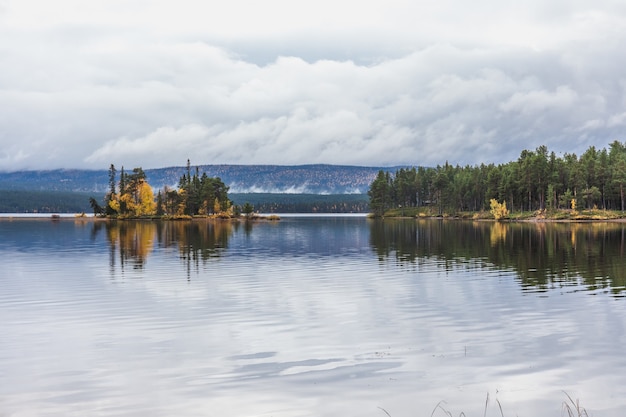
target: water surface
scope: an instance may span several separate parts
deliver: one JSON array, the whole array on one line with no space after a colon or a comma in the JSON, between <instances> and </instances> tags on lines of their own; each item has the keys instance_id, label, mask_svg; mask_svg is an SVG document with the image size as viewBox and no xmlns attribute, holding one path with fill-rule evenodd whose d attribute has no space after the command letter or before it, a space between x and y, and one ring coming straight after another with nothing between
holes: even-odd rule
<instances>
[{"instance_id":1,"label":"water surface","mask_svg":"<svg viewBox=\"0 0 626 417\"><path fill-rule=\"evenodd\" d=\"M279 222L239 224L209 222L103 222L79 219L0 220L0 323L0 415L19 416L386 416L382 408L394 416L430 416L438 403L455 415L482 415L489 395L488 415L500 415L496 400L502 405L505 416L559 416L566 391L597 417L622 417L626 411L626 368L625 235L622 224L506 224L433 220L375 221L353 216L285 217ZM434 415L447 415L439 408Z\"/></svg>"}]
</instances>

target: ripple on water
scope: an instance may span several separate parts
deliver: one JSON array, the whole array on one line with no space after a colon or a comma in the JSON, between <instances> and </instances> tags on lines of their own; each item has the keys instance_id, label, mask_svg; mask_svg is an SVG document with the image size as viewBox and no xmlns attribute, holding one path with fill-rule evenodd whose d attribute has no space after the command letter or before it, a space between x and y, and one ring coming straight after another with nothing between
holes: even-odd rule
<instances>
[{"instance_id":1,"label":"ripple on water","mask_svg":"<svg viewBox=\"0 0 626 417\"><path fill-rule=\"evenodd\" d=\"M10 414L65 415L230 415L375 415L382 407L395 417L430 412L443 399L453 414L483 414L486 394L502 403L506 415L550 415L565 399L561 390L567 391L601 417L620 417L626 409L620 387L626 385L622 347L626 342L626 306L614 295L623 289L601 280L590 290L589 281L572 279L577 265L567 268L568 277L549 280L550 286L534 280L542 268L527 274L509 257L499 265L493 241L486 244L489 253L463 257L455 253L475 253L481 242L465 249L456 244L453 256L442 250L429 252L410 235L408 241L374 240L366 219L352 223L286 223L286 234L280 225L253 226L251 232L236 228L218 250L206 234L180 244L150 239L118 240L112 251L105 233L68 227L66 236L28 229L20 231L38 242L30 253L24 237L4 235L0 248L0 317L4 333L0 341L0 395L3 410ZM214 246L207 252L189 250L202 238ZM120 245L128 240L138 244L124 253ZM500 412L489 407L489 416Z\"/></svg>"}]
</instances>

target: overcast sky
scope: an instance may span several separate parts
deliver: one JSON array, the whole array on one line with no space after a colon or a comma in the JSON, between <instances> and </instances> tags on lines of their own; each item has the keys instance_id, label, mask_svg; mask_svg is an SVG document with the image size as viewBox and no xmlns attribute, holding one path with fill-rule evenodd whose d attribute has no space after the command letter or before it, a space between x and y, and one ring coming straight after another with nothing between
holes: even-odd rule
<instances>
[{"instance_id":1,"label":"overcast sky","mask_svg":"<svg viewBox=\"0 0 626 417\"><path fill-rule=\"evenodd\" d=\"M550 151L581 153L591 145L604 149L613 140L626 141L626 3L622 0L435 1L249 0L207 1L191 0L0 0L0 170L67 168L105 169L111 164L147 168L191 164L283 164L414 165L502 163L517 159L521 150L547 145Z\"/></svg>"}]
</instances>

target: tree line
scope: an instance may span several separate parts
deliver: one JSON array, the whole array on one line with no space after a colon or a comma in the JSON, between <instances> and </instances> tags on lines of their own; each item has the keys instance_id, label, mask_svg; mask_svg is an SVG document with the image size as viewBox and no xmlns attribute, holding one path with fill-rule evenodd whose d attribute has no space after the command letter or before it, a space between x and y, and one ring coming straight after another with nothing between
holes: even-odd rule
<instances>
[{"instance_id":1,"label":"tree line","mask_svg":"<svg viewBox=\"0 0 626 417\"><path fill-rule=\"evenodd\" d=\"M317 194L287 194L267 193L241 194L233 193L229 195L234 203L242 205L242 213L246 212L244 202L248 201L255 211L263 213L366 213L369 209L368 196L364 194L331 194L327 195Z\"/></svg>"},{"instance_id":2,"label":"tree line","mask_svg":"<svg viewBox=\"0 0 626 417\"><path fill-rule=\"evenodd\" d=\"M405 207L429 207L434 214L455 213L465 211L480 211L488 209L492 199L505 202L512 211L528 211L573 208L596 208L625 211L626 161L626 144L616 140L606 148L599 150L592 145L580 157L573 153L566 153L562 156L558 156L543 145L533 150L523 150L517 160L502 164L488 164L456 166L447 163L433 167L417 167L399 169L393 174L380 170L368 192L371 212L381 217L387 209Z\"/></svg>"},{"instance_id":3,"label":"tree line","mask_svg":"<svg viewBox=\"0 0 626 417\"><path fill-rule=\"evenodd\" d=\"M77 213L86 212L90 209L87 201L90 193L80 192L52 191L30 190L0 190L0 213Z\"/></svg>"},{"instance_id":4,"label":"tree line","mask_svg":"<svg viewBox=\"0 0 626 417\"><path fill-rule=\"evenodd\" d=\"M141 167L133 169L131 173L125 172L122 166L118 177L116 167L111 163L108 173L109 177L109 189L105 196L104 208L93 198L89 199L94 213L114 217L174 216L186 216L220 214L229 215L233 214L234 207L228 197L229 187L225 185L219 177L209 177L204 173L200 175L197 166L192 176L190 163L188 159L186 173L181 177L177 188L173 189L167 186L157 192L156 196L146 177L145 173Z\"/></svg>"}]
</instances>

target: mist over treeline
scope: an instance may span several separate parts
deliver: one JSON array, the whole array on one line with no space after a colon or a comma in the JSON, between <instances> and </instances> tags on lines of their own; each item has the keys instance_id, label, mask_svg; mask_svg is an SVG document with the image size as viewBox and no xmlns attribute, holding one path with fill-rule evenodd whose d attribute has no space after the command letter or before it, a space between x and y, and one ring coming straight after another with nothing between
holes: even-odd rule
<instances>
[{"instance_id":1,"label":"mist over treeline","mask_svg":"<svg viewBox=\"0 0 626 417\"><path fill-rule=\"evenodd\" d=\"M364 194L380 169L393 171L400 167L371 167L321 164L289 166L285 165L202 165L192 166L211 177L219 177L229 188L230 192L237 193L316 194ZM0 190L62 191L104 193L110 190L109 172L104 170L57 169L59 170L0 172ZM187 174L187 166L176 166L144 170L147 179L155 190L167 187L174 188L179 185L180 177ZM125 168L129 173L134 166ZM116 167L121 170L122 166Z\"/></svg>"}]
</instances>

